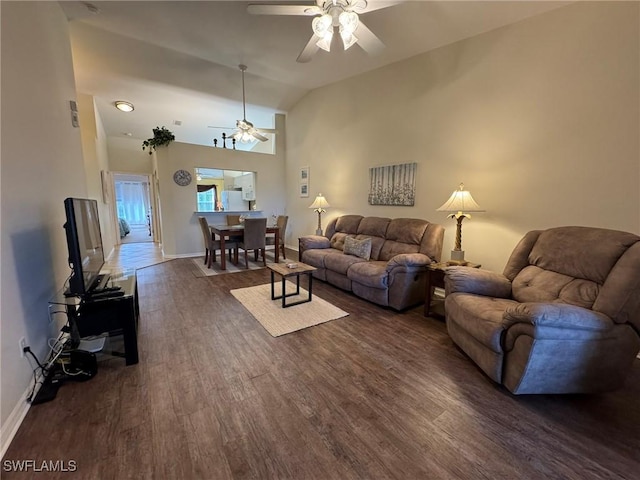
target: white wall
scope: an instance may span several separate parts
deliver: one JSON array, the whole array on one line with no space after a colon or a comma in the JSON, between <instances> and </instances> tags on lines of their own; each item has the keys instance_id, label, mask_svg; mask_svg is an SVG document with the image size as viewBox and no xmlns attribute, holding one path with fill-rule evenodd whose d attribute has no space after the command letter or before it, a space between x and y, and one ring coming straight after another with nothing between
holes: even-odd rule
<instances>
[{"instance_id":1,"label":"white wall","mask_svg":"<svg viewBox=\"0 0 640 480\"><path fill-rule=\"evenodd\" d=\"M483 264L485 268L501 271L515 244L527 230L574 224L619 229L640 234L639 6L637 2L579 2L311 92L287 114L287 207L293 219L291 237L314 233L317 216L307 208L318 192L324 193L331 206L324 219L347 213L382 216L423 218L446 226L443 257L448 259L455 237L455 222L436 210L462 181L487 213L477 213L463 225L463 245L467 259ZM416 203L415 207L382 207L367 205L369 167L418 161ZM310 166L310 198L299 198L296 191L300 166Z\"/></svg>"},{"instance_id":2,"label":"white wall","mask_svg":"<svg viewBox=\"0 0 640 480\"><path fill-rule=\"evenodd\" d=\"M107 139L109 163L110 170L116 172L123 172L145 174L150 174L153 172L152 167L152 157L148 154L148 150L142 151L142 140L126 137L110 137Z\"/></svg>"},{"instance_id":3,"label":"white wall","mask_svg":"<svg viewBox=\"0 0 640 480\"><path fill-rule=\"evenodd\" d=\"M98 201L99 216L103 246L106 259L110 256L115 246L117 239L113 213L109 204L105 203L102 188L102 172L109 172L109 159L107 151L107 139L104 127L95 106L95 102L93 96L78 93L78 106L80 118L80 126L82 142L82 149L86 172L87 196Z\"/></svg>"},{"instance_id":4,"label":"white wall","mask_svg":"<svg viewBox=\"0 0 640 480\"><path fill-rule=\"evenodd\" d=\"M87 197L87 190L79 129L71 126L69 100L76 100L75 87L66 18L57 2L1 2L1 83L1 152L2 160L1 183L1 247L2 256L1 279L1 416L3 449L26 411L23 395L32 380L31 369L27 359L19 357L18 339L24 335L33 350L42 360L47 352L46 343L49 335L48 300L63 284L69 273L65 235L62 227L65 220L63 201L68 196Z\"/></svg>"}]
</instances>

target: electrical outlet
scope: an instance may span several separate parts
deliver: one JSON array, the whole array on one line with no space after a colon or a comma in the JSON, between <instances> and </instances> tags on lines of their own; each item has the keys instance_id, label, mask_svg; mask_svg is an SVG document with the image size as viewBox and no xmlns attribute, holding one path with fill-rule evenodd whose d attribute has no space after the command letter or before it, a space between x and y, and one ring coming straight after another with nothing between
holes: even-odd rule
<instances>
[{"instance_id":1,"label":"electrical outlet","mask_svg":"<svg viewBox=\"0 0 640 480\"><path fill-rule=\"evenodd\" d=\"M25 355L24 348L28 346L27 343L26 339L25 337L21 337L19 341L20 357L24 359Z\"/></svg>"}]
</instances>

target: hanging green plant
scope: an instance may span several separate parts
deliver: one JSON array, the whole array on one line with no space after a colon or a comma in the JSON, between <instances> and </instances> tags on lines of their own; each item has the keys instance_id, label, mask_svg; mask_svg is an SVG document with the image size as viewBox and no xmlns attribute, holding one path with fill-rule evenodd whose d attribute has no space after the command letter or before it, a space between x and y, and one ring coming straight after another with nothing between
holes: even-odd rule
<instances>
[{"instance_id":1,"label":"hanging green plant","mask_svg":"<svg viewBox=\"0 0 640 480\"><path fill-rule=\"evenodd\" d=\"M154 152L158 146L166 146L176 139L175 138L174 134L163 126L164 127L157 127L153 129L153 137L143 141L142 148L144 150L149 147L149 154L151 155L153 150Z\"/></svg>"}]
</instances>

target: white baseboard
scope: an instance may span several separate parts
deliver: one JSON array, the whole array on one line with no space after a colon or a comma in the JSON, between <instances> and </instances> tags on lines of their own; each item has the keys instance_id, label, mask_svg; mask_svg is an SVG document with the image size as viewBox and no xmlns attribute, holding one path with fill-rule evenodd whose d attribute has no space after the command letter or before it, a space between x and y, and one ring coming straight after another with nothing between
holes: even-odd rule
<instances>
[{"instance_id":1,"label":"white baseboard","mask_svg":"<svg viewBox=\"0 0 640 480\"><path fill-rule=\"evenodd\" d=\"M31 404L26 401L33 387L33 378L32 380L16 405L4 424L0 427L0 458L4 457L5 454L11 443L30 408ZM42 378L42 374L40 372L36 381L39 382ZM41 385L39 384L34 393L34 399Z\"/></svg>"}]
</instances>

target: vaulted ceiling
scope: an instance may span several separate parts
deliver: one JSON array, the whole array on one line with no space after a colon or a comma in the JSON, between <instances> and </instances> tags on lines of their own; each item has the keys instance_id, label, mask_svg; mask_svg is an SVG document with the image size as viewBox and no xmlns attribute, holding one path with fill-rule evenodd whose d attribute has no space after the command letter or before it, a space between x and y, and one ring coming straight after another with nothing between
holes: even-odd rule
<instances>
[{"instance_id":1,"label":"vaulted ceiling","mask_svg":"<svg viewBox=\"0 0 640 480\"><path fill-rule=\"evenodd\" d=\"M309 63L297 63L296 58L310 38L312 17L251 15L247 11L248 3L304 3L312 5L316 2L263 2L251 1L132 1L60 2L69 20L77 86L79 92L93 95L108 136L151 137L153 127L163 125L173 131L178 141L207 145L223 131L207 128L212 125L233 129L236 120L242 118L242 96L240 64L249 66L245 76L247 108L247 118L258 127L273 128L273 113L285 112L309 91L526 18L561 6L570 2L534 1L386 1L395 5L360 15L361 20L381 39L386 48L377 56L370 56L357 45L347 50L319 51ZM135 111L127 114L114 109L115 100L127 100L135 105Z\"/></svg>"}]
</instances>

